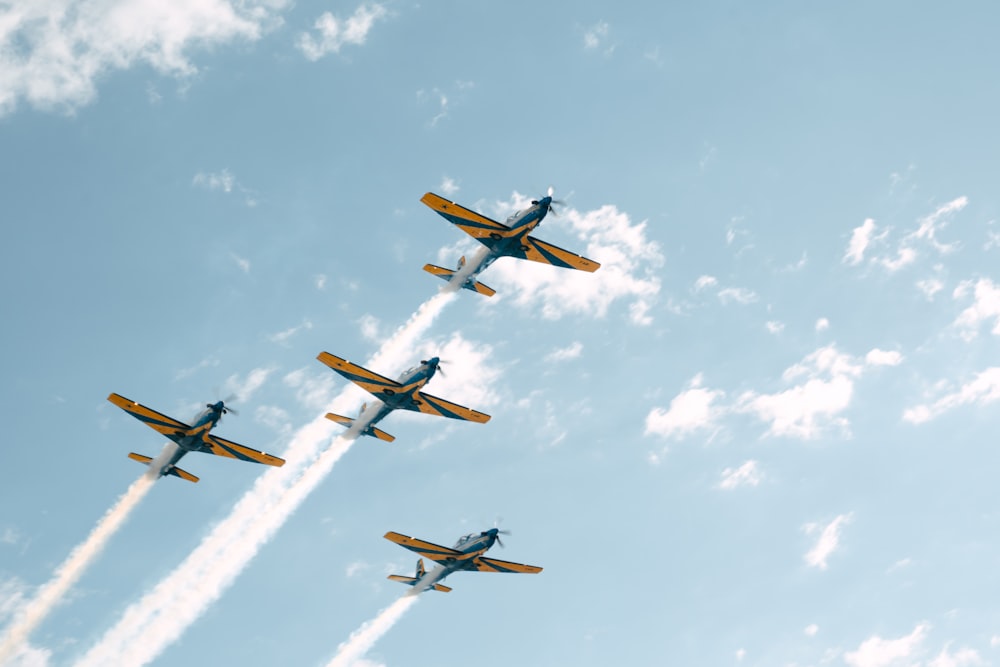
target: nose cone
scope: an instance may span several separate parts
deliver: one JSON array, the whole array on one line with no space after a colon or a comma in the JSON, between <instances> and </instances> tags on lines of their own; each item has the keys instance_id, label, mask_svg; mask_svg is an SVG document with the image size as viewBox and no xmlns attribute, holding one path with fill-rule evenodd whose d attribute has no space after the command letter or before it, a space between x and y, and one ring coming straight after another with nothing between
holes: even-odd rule
<instances>
[{"instance_id":1,"label":"nose cone","mask_svg":"<svg viewBox=\"0 0 1000 667\"><path fill-rule=\"evenodd\" d=\"M435 369L437 368L440 362L440 361L439 357L433 357L429 359L428 359L426 363L431 367Z\"/></svg>"},{"instance_id":2,"label":"nose cone","mask_svg":"<svg viewBox=\"0 0 1000 667\"><path fill-rule=\"evenodd\" d=\"M551 205L552 200L552 196L546 196L538 201L539 205L546 209Z\"/></svg>"},{"instance_id":3,"label":"nose cone","mask_svg":"<svg viewBox=\"0 0 1000 667\"><path fill-rule=\"evenodd\" d=\"M216 412L220 412L223 410L224 406L224 402L223 401L219 401L210 406L212 410Z\"/></svg>"}]
</instances>

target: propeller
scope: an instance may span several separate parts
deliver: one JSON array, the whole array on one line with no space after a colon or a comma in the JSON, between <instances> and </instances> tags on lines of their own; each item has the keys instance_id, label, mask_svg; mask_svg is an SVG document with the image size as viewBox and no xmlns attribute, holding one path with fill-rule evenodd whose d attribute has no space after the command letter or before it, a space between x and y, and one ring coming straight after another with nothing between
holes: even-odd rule
<instances>
[{"instance_id":1,"label":"propeller","mask_svg":"<svg viewBox=\"0 0 1000 667\"><path fill-rule=\"evenodd\" d=\"M546 213L550 213L557 217L558 213L554 207L554 205L563 205L566 203L562 200L553 199L554 188L550 185L547 190L546 199L548 199L548 203L546 207ZM538 205L542 200L532 200L532 205Z\"/></svg>"},{"instance_id":2,"label":"propeller","mask_svg":"<svg viewBox=\"0 0 1000 667\"><path fill-rule=\"evenodd\" d=\"M443 369L442 365L444 362L438 358L436 365L436 372L439 373L443 377L447 376L446 375ZM421 365L428 364L431 360L421 360L420 363Z\"/></svg>"},{"instance_id":3,"label":"propeller","mask_svg":"<svg viewBox=\"0 0 1000 667\"><path fill-rule=\"evenodd\" d=\"M507 530L499 529L499 524L502 520L502 517L498 517L494 522L494 529L497 530L496 542L501 548L505 548L505 546L500 539L500 535L504 535L508 536L512 534L511 531Z\"/></svg>"}]
</instances>

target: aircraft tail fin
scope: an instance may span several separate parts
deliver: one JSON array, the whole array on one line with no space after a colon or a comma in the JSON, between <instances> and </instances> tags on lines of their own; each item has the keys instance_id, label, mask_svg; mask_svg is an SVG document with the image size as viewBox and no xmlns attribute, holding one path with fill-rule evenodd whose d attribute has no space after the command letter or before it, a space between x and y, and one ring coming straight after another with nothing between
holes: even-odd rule
<instances>
[{"instance_id":1,"label":"aircraft tail fin","mask_svg":"<svg viewBox=\"0 0 1000 667\"><path fill-rule=\"evenodd\" d=\"M395 440L395 436L389 434L372 426L368 426L362 434L371 435L385 442L391 442ZM326 413L326 418L348 428L354 425L355 419L332 413Z\"/></svg>"},{"instance_id":2,"label":"aircraft tail fin","mask_svg":"<svg viewBox=\"0 0 1000 667\"><path fill-rule=\"evenodd\" d=\"M199 481L198 477L182 469L172 466L165 474L171 475L195 483ZM132 452L127 455L131 459L144 464L148 466L152 462L153 458Z\"/></svg>"},{"instance_id":3,"label":"aircraft tail fin","mask_svg":"<svg viewBox=\"0 0 1000 667\"><path fill-rule=\"evenodd\" d=\"M430 264L426 264L423 268L426 272L448 281L452 279L456 271ZM468 281L462 286L465 288L483 295L489 297L493 296L496 292L495 290L478 281Z\"/></svg>"},{"instance_id":4,"label":"aircraft tail fin","mask_svg":"<svg viewBox=\"0 0 1000 667\"><path fill-rule=\"evenodd\" d=\"M390 575L386 578L390 580L406 584L414 587L420 580L415 577L410 577L399 575ZM427 588L442 592L450 592L452 589L441 584L434 584Z\"/></svg>"}]
</instances>

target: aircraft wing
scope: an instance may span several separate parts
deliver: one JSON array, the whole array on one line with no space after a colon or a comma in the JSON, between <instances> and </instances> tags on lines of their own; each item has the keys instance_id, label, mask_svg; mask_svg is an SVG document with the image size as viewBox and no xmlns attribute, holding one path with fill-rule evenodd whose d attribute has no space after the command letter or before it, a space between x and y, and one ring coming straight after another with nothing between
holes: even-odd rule
<instances>
[{"instance_id":1,"label":"aircraft wing","mask_svg":"<svg viewBox=\"0 0 1000 667\"><path fill-rule=\"evenodd\" d=\"M416 404L411 404L403 407L409 410L417 411L422 413L475 422L484 423L490 420L491 416L422 392L415 392L414 397Z\"/></svg>"},{"instance_id":2,"label":"aircraft wing","mask_svg":"<svg viewBox=\"0 0 1000 667\"><path fill-rule=\"evenodd\" d=\"M183 435L192 428L186 424L117 394L113 393L108 396L108 400L151 428L172 440L176 440L179 436Z\"/></svg>"},{"instance_id":3,"label":"aircraft wing","mask_svg":"<svg viewBox=\"0 0 1000 667\"><path fill-rule=\"evenodd\" d=\"M460 560L469 556L460 551L421 540L390 531L383 536L389 540L421 555L421 556L437 562L446 562L450 560Z\"/></svg>"},{"instance_id":4,"label":"aircraft wing","mask_svg":"<svg viewBox=\"0 0 1000 667\"><path fill-rule=\"evenodd\" d=\"M428 191L421 199L421 202L428 206L450 222L454 224L471 236L488 244L491 239L498 239L510 235L513 231L510 227L470 210Z\"/></svg>"},{"instance_id":5,"label":"aircraft wing","mask_svg":"<svg viewBox=\"0 0 1000 667\"><path fill-rule=\"evenodd\" d=\"M215 455L260 463L277 467L285 465L285 460L222 438L208 433L203 440L208 450L202 450Z\"/></svg>"},{"instance_id":6,"label":"aircraft wing","mask_svg":"<svg viewBox=\"0 0 1000 667\"><path fill-rule=\"evenodd\" d=\"M400 389L403 385L393 380L380 375L348 361L322 351L317 358L333 370L370 393L377 396L387 390L391 393Z\"/></svg>"},{"instance_id":7,"label":"aircraft wing","mask_svg":"<svg viewBox=\"0 0 1000 667\"><path fill-rule=\"evenodd\" d=\"M484 557L478 557L473 562L477 571L486 572L517 573L538 573L542 571L542 567L527 565Z\"/></svg>"},{"instance_id":8,"label":"aircraft wing","mask_svg":"<svg viewBox=\"0 0 1000 667\"><path fill-rule=\"evenodd\" d=\"M561 267L593 272L601 267L599 263L535 238L529 235L525 239L520 251L516 252L513 256L520 258Z\"/></svg>"}]
</instances>

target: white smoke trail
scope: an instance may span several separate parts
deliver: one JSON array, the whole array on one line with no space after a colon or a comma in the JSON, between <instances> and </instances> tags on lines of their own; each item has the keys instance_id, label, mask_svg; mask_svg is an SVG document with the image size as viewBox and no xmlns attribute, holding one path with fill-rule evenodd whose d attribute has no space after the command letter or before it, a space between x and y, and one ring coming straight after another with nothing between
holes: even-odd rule
<instances>
[{"instance_id":1,"label":"white smoke trail","mask_svg":"<svg viewBox=\"0 0 1000 667\"><path fill-rule=\"evenodd\" d=\"M128 607L120 620L79 661L78 665L141 665L150 662L183 633L230 585L258 551L277 531L305 498L325 477L350 446L356 434L364 425L360 420L345 434L330 441L335 426L321 415L297 431L285 452L286 464L280 468L272 468L258 478L253 488L238 501L229 515L217 524L195 549L175 570L139 600ZM405 364L418 339L454 297L453 291L443 291L421 305L366 364L380 369ZM359 401L345 389L332 401L329 410L342 413L357 408Z\"/></svg>"},{"instance_id":2,"label":"white smoke trail","mask_svg":"<svg viewBox=\"0 0 1000 667\"><path fill-rule=\"evenodd\" d=\"M349 667L362 658L373 645L393 626L418 599L415 595L408 594L398 599L389 606L379 612L376 617L366 622L351 634L347 640L339 645L335 657L328 663L326 667Z\"/></svg>"},{"instance_id":3,"label":"white smoke trail","mask_svg":"<svg viewBox=\"0 0 1000 667\"><path fill-rule=\"evenodd\" d=\"M58 604L70 587L78 581L81 576L102 551L110 539L124 523L130 514L152 487L156 477L151 471L138 478L105 514L82 543L77 546L55 572L53 578L41 587L36 595L17 616L0 640L0 665L17 652L32 632Z\"/></svg>"}]
</instances>

